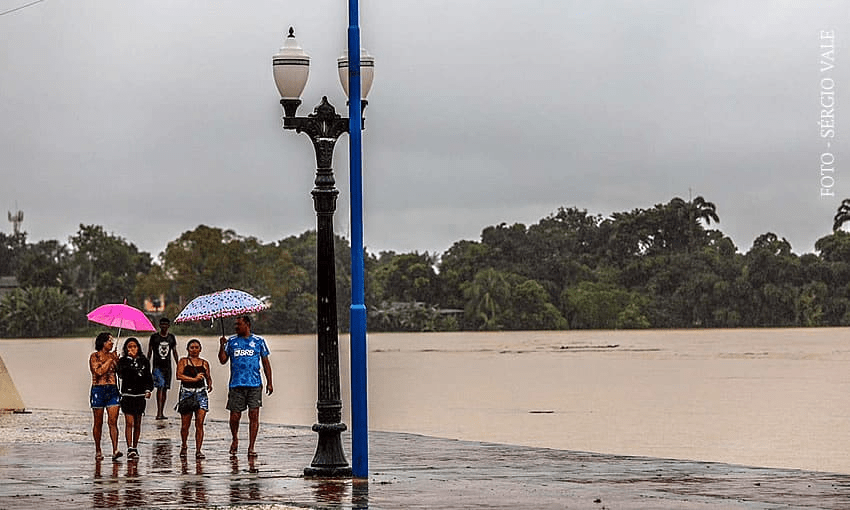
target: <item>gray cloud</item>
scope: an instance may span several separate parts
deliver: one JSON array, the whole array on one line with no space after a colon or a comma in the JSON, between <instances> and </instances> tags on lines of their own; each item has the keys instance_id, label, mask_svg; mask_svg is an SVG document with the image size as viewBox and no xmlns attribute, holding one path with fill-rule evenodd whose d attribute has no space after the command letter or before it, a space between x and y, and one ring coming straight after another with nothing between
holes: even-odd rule
<instances>
[{"instance_id":1,"label":"gray cloud","mask_svg":"<svg viewBox=\"0 0 850 510\"><path fill-rule=\"evenodd\" d=\"M846 54L847 10L841 2L697 2L429 1L395 0L391 2L361 2L362 42L378 60L364 134L366 244L371 250L442 251L461 238L477 239L482 227L503 222L533 223L561 206L577 206L602 215L698 194L717 204L723 230L745 251L759 234L772 231L789 239L797 252L811 251L815 240L829 232L833 212L850 187L850 175L844 176L842 123L830 149L837 154L835 198L820 198L818 159L827 146L818 135L819 30L836 30L839 60L830 74L841 93L850 83L841 55ZM4 44L0 52L0 146L4 181L0 204L25 210L29 239L66 239L82 223L96 223L156 254L181 233L202 224L225 227L270 242L315 226L310 195L315 164L308 139L283 131L270 63L290 24L313 60L300 114L307 114L324 94L342 111L346 103L337 81L335 59L346 45L347 12L342 2L223 2L151 1L126 4L101 0L45 1L0 18ZM341 139L335 159L340 196L336 231L348 234L348 140ZM9 0L0 0L0 11L16 6Z\"/></svg>"}]
</instances>

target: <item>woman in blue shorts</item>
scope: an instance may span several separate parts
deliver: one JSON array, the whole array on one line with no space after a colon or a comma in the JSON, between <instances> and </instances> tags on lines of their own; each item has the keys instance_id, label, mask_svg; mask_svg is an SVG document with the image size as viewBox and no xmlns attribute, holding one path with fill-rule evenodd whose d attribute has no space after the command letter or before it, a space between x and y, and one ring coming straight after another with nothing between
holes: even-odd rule
<instances>
[{"instance_id":1,"label":"woman in blue shorts","mask_svg":"<svg viewBox=\"0 0 850 510\"><path fill-rule=\"evenodd\" d=\"M92 383L90 395L90 403L93 413L93 434L96 450L96 461L104 458L101 448L101 444L104 410L107 414L109 431L113 449L112 454L113 461L117 461L123 454L118 449L118 418L120 397L117 385L116 370L118 359L117 352L113 351L114 341L110 333L104 332L95 337L95 351L90 355L89 366L92 377Z\"/></svg>"},{"instance_id":2,"label":"woman in blue shorts","mask_svg":"<svg viewBox=\"0 0 850 510\"><path fill-rule=\"evenodd\" d=\"M193 415L195 419L195 427L196 459L204 459L205 455L201 452L204 436L204 424L205 416L209 409L208 398L208 392L212 392L212 381L209 364L206 359L200 358L202 347L198 339L191 339L187 345L187 357L180 359L177 365L177 379L181 381L181 385L178 402L188 398L194 393L197 399L199 408L191 412L181 413L181 437L182 443L179 456L186 457L188 447L187 442L189 429Z\"/></svg>"}]
</instances>

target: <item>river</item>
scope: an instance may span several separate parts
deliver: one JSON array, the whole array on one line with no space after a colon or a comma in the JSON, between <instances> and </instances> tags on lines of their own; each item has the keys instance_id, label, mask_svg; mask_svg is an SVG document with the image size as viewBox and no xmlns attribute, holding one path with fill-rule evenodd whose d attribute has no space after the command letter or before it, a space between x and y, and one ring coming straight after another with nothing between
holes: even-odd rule
<instances>
[{"instance_id":1,"label":"river","mask_svg":"<svg viewBox=\"0 0 850 510\"><path fill-rule=\"evenodd\" d=\"M793 468L850 474L850 328L774 329L440 333L369 334L368 372L370 429L409 432L441 437L616 454L725 462L755 466ZM27 408L87 410L90 379L87 362L94 338L0 340L0 352ZM262 421L309 426L316 422L316 337L267 335L274 372L274 395L264 398ZM211 396L211 419L224 420L228 367L217 364L217 338L202 337L203 355L213 366L214 390ZM350 424L348 336L342 335L340 345L344 422ZM175 328L181 356L188 339ZM169 393L169 414L176 398L176 390ZM148 419L152 419L155 403L148 403Z\"/></svg>"}]
</instances>

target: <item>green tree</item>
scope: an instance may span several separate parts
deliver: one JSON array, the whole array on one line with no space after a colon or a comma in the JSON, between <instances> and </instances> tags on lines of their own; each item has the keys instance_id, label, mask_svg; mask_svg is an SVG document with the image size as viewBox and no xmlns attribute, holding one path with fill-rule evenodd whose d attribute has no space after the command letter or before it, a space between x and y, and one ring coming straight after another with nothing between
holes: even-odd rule
<instances>
[{"instance_id":1,"label":"green tree","mask_svg":"<svg viewBox=\"0 0 850 510\"><path fill-rule=\"evenodd\" d=\"M315 293L306 288L310 281L307 270L295 264L292 255L278 244L269 244L261 247L250 261L247 268L249 279L254 282L254 288L259 295L268 297L271 306L264 314L264 325L271 331L294 334L310 333L316 330L316 304Z\"/></svg>"},{"instance_id":2,"label":"green tree","mask_svg":"<svg viewBox=\"0 0 850 510\"><path fill-rule=\"evenodd\" d=\"M600 227L603 219L599 216L589 216L587 211L574 208L559 208L557 212L541 220L536 224L529 227L527 233L527 244L531 251L527 259L523 261L525 268L517 273L537 281L548 291L551 300L556 300L564 289L580 281L592 279L594 270L598 268L603 260L604 248Z\"/></svg>"},{"instance_id":3,"label":"green tree","mask_svg":"<svg viewBox=\"0 0 850 510\"><path fill-rule=\"evenodd\" d=\"M698 249L706 245L708 241L706 231L701 222L720 222L715 205L699 196L692 201L687 202L676 196L666 204L656 204L651 210L636 209L631 212L612 214L608 253L618 261L627 261L638 256L667 254Z\"/></svg>"},{"instance_id":4,"label":"green tree","mask_svg":"<svg viewBox=\"0 0 850 510\"><path fill-rule=\"evenodd\" d=\"M304 292L310 293L299 298L299 302L310 299L314 300L313 311L316 307L317 272L316 247L317 236L314 230L304 232L298 236L291 236L279 241L278 246L290 254L295 265L304 269L309 280L307 284L303 286ZM347 240L335 234L334 247L338 328L342 331L348 331L350 322L351 286L351 273L350 246ZM315 310L310 320L315 323ZM367 279L371 279L374 275L364 275Z\"/></svg>"},{"instance_id":5,"label":"green tree","mask_svg":"<svg viewBox=\"0 0 850 510\"><path fill-rule=\"evenodd\" d=\"M804 286L800 294L799 301L799 306L801 317L801 325L808 327L824 326L824 301L828 294L827 284L820 282L810 282Z\"/></svg>"},{"instance_id":6,"label":"green tree","mask_svg":"<svg viewBox=\"0 0 850 510\"><path fill-rule=\"evenodd\" d=\"M646 329L652 327L647 317L641 312L640 305L636 302L630 302L618 315L616 326L617 329Z\"/></svg>"},{"instance_id":7,"label":"green tree","mask_svg":"<svg viewBox=\"0 0 850 510\"><path fill-rule=\"evenodd\" d=\"M467 301L464 317L465 324L469 329L488 330L519 330L566 329L568 325L560 312L550 301L548 294L540 283L516 274L499 271L491 268L487 268L477 273L472 281L464 286L464 291Z\"/></svg>"},{"instance_id":8,"label":"green tree","mask_svg":"<svg viewBox=\"0 0 850 510\"><path fill-rule=\"evenodd\" d=\"M526 225L518 223L509 226L505 222L501 224L485 228L481 234L481 243L488 247L487 252L488 258L485 262L485 267L491 267L501 271L521 274L531 257L535 256L533 249L529 246Z\"/></svg>"},{"instance_id":9,"label":"green tree","mask_svg":"<svg viewBox=\"0 0 850 510\"><path fill-rule=\"evenodd\" d=\"M540 283L534 280L518 277L511 289L510 301L504 321L506 329L521 330L559 330L568 328L568 324L558 309L550 302L549 295Z\"/></svg>"},{"instance_id":10,"label":"green tree","mask_svg":"<svg viewBox=\"0 0 850 510\"><path fill-rule=\"evenodd\" d=\"M850 262L850 233L836 229L832 234L821 238L816 241L815 248L819 254L821 259L826 262Z\"/></svg>"},{"instance_id":11,"label":"green tree","mask_svg":"<svg viewBox=\"0 0 850 510\"><path fill-rule=\"evenodd\" d=\"M414 252L400 255L393 255L377 269L375 279L383 290L382 301L389 302L422 302L428 304L436 304L436 275L433 258L426 252L422 254Z\"/></svg>"},{"instance_id":12,"label":"green tree","mask_svg":"<svg viewBox=\"0 0 850 510\"><path fill-rule=\"evenodd\" d=\"M137 277L150 271L152 261L148 252L140 252L135 245L118 236L107 234L101 226L81 224L78 233L70 238L70 256L68 260L68 276L71 284L76 291L85 309L89 310L98 305L111 302L118 303L133 295Z\"/></svg>"},{"instance_id":13,"label":"green tree","mask_svg":"<svg viewBox=\"0 0 850 510\"><path fill-rule=\"evenodd\" d=\"M489 256L490 247L479 242L466 240L462 240L454 243L441 257L438 265L439 271L437 275L437 300L444 308L462 309L465 305L465 301L463 287L466 282L472 281L477 272L487 267Z\"/></svg>"},{"instance_id":14,"label":"green tree","mask_svg":"<svg viewBox=\"0 0 850 510\"><path fill-rule=\"evenodd\" d=\"M745 281L752 290L751 307L745 315L749 319L744 325L777 327L798 325L798 307L802 273L799 259L791 250L791 246L785 238L779 239L774 233L766 233L756 238L751 249L745 256L746 263L743 274Z\"/></svg>"},{"instance_id":15,"label":"green tree","mask_svg":"<svg viewBox=\"0 0 850 510\"><path fill-rule=\"evenodd\" d=\"M567 319L573 329L616 329L619 325L620 316L630 305L635 304L630 314L640 316L636 293L627 290L610 283L603 283L587 281L583 281L565 290L562 296ZM640 321L637 317L629 315L623 320ZM647 320L644 316L643 320Z\"/></svg>"},{"instance_id":16,"label":"green tree","mask_svg":"<svg viewBox=\"0 0 850 510\"><path fill-rule=\"evenodd\" d=\"M139 275L136 282L133 293L134 301L138 303L143 303L149 299L152 303L159 301L161 297L164 298L166 307L164 315L168 317L175 317L182 308L179 302L179 295L175 289L174 282L167 277L161 265L154 263L149 272Z\"/></svg>"},{"instance_id":17,"label":"green tree","mask_svg":"<svg viewBox=\"0 0 850 510\"><path fill-rule=\"evenodd\" d=\"M690 213L690 221L705 221L707 225L713 221L719 223L719 217L716 212L716 207L714 203L707 201L701 196L698 196L689 203L688 206Z\"/></svg>"},{"instance_id":18,"label":"green tree","mask_svg":"<svg viewBox=\"0 0 850 510\"><path fill-rule=\"evenodd\" d=\"M815 245L818 255L808 254L801 256L801 264L805 273L806 280L810 282L821 282L826 285L826 296L822 296L823 324L845 326L850 324L850 233L840 230L836 230L831 234L817 240Z\"/></svg>"},{"instance_id":19,"label":"green tree","mask_svg":"<svg viewBox=\"0 0 850 510\"><path fill-rule=\"evenodd\" d=\"M79 323L79 306L74 297L55 287L28 287L17 288L0 300L0 320L3 336L10 337L53 337L70 333Z\"/></svg>"},{"instance_id":20,"label":"green tree","mask_svg":"<svg viewBox=\"0 0 850 510\"><path fill-rule=\"evenodd\" d=\"M833 231L838 231L846 221L850 220L850 199L844 199L841 203L837 210L835 217L834 215Z\"/></svg>"},{"instance_id":21,"label":"green tree","mask_svg":"<svg viewBox=\"0 0 850 510\"><path fill-rule=\"evenodd\" d=\"M177 240L170 242L161 256L161 269L154 268L147 277L141 280L138 292L147 296L165 293L175 296L181 307L193 297L228 288L236 288L251 293L270 303L270 308L261 314L263 327L270 331L282 333L306 333L316 331L315 233L307 232L301 236L287 238L276 243L264 244L253 237L244 237L233 231L200 225L195 230L184 232ZM345 327L347 320L338 308L340 323ZM337 268L342 263L337 256Z\"/></svg>"},{"instance_id":22,"label":"green tree","mask_svg":"<svg viewBox=\"0 0 850 510\"><path fill-rule=\"evenodd\" d=\"M26 248L26 233L22 232L15 235L10 235L0 232L0 276L11 276L16 274L18 263L18 259L20 255Z\"/></svg>"},{"instance_id":23,"label":"green tree","mask_svg":"<svg viewBox=\"0 0 850 510\"><path fill-rule=\"evenodd\" d=\"M27 245L18 258L17 269L16 273L19 285L23 287L60 287L67 291L72 291L65 273L68 262L68 248L55 240L49 240Z\"/></svg>"},{"instance_id":24,"label":"green tree","mask_svg":"<svg viewBox=\"0 0 850 510\"><path fill-rule=\"evenodd\" d=\"M463 287L464 296L467 300L464 319L468 328L481 330L494 330L503 329L503 307L507 305L510 295L510 285L507 280L507 275L492 268L488 268L477 272L472 281L466 283Z\"/></svg>"},{"instance_id":25,"label":"green tree","mask_svg":"<svg viewBox=\"0 0 850 510\"><path fill-rule=\"evenodd\" d=\"M161 255L162 267L165 277L172 282L181 306L197 295L207 294L227 288L236 288L249 291L245 275L245 268L251 255L250 249L256 249L256 240L249 241L238 235L234 231L200 225L195 230L185 232L176 240L169 243Z\"/></svg>"}]
</instances>

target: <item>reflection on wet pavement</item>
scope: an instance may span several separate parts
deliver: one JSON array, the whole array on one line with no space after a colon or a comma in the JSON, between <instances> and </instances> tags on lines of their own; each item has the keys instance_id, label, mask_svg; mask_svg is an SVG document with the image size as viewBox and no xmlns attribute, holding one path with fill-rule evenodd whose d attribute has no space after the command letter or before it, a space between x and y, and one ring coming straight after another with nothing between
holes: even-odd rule
<instances>
[{"instance_id":1,"label":"reflection on wet pavement","mask_svg":"<svg viewBox=\"0 0 850 510\"><path fill-rule=\"evenodd\" d=\"M672 510L799 508L846 510L850 499L850 475L750 467L707 462L618 456L431 438L425 436L378 432L370 433L374 466L369 480L304 478L303 471L314 454L315 438L309 427L264 426L258 459L228 455L229 435L227 423L212 423L204 460L182 459L177 455L180 443L177 426L166 427L159 438L155 427L143 438L139 460L94 461L91 440L84 432L90 427L90 414L42 411L14 418L14 434L6 434L8 426L0 423L0 507L5 510L115 508L146 508L171 509L257 506L265 510L312 508L324 510L411 509L453 508L460 509L617 508ZM69 431L62 440L36 442L20 439L26 430L39 431L42 422L57 423Z\"/></svg>"},{"instance_id":2,"label":"reflection on wet pavement","mask_svg":"<svg viewBox=\"0 0 850 510\"><path fill-rule=\"evenodd\" d=\"M96 508L118 508L121 504L121 500L119 490L119 482L118 480L121 464L109 461L95 461L95 469L93 479L94 485L92 493L92 506ZM112 473L108 476L103 476L104 467ZM106 462L106 466L102 465Z\"/></svg>"},{"instance_id":3,"label":"reflection on wet pavement","mask_svg":"<svg viewBox=\"0 0 850 510\"><path fill-rule=\"evenodd\" d=\"M346 494L350 481L343 479L309 479L312 486L315 501L319 503L339 505L346 499Z\"/></svg>"},{"instance_id":4,"label":"reflection on wet pavement","mask_svg":"<svg viewBox=\"0 0 850 510\"><path fill-rule=\"evenodd\" d=\"M126 466L125 481L126 488L123 502L126 507L143 507L147 506L147 502L145 498L145 491L143 485L143 480L139 477L138 468L138 461L132 460L127 462ZM117 466L119 464L113 463Z\"/></svg>"},{"instance_id":5,"label":"reflection on wet pavement","mask_svg":"<svg viewBox=\"0 0 850 510\"><path fill-rule=\"evenodd\" d=\"M369 480L364 478L365 479L352 479L352 496L351 500L353 509L358 510L363 510L368 509L369 499Z\"/></svg>"},{"instance_id":6,"label":"reflection on wet pavement","mask_svg":"<svg viewBox=\"0 0 850 510\"><path fill-rule=\"evenodd\" d=\"M246 473L240 470L239 458L235 455L230 457L231 466L230 489L230 504L237 504L261 500L261 494L259 482L256 474L258 473L254 458L249 458Z\"/></svg>"},{"instance_id":7,"label":"reflection on wet pavement","mask_svg":"<svg viewBox=\"0 0 850 510\"><path fill-rule=\"evenodd\" d=\"M152 451L152 462L151 467L155 470L170 470L172 466L173 447L171 439L163 439L162 438L154 440Z\"/></svg>"},{"instance_id":8,"label":"reflection on wet pavement","mask_svg":"<svg viewBox=\"0 0 850 510\"><path fill-rule=\"evenodd\" d=\"M204 468L202 460L196 460L190 463L187 458L181 457L181 475L182 482L180 488L180 503L187 506L204 506L208 504L207 490L204 475ZM190 472L190 464L192 468Z\"/></svg>"}]
</instances>

